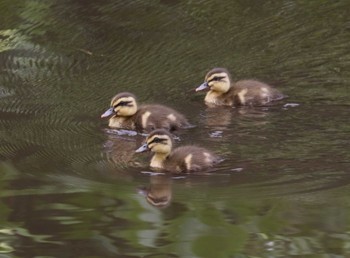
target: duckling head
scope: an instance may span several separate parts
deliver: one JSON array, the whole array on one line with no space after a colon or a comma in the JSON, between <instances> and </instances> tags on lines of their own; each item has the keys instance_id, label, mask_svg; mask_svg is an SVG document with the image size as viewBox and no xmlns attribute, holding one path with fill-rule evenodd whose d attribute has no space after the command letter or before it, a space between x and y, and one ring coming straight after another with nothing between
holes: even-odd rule
<instances>
[{"instance_id":1,"label":"duckling head","mask_svg":"<svg viewBox=\"0 0 350 258\"><path fill-rule=\"evenodd\" d=\"M143 152L149 150L157 154L165 155L167 156L171 152L173 144L173 139L170 133L167 131L163 129L158 129L153 131L152 131L146 139L146 143L136 150L136 152Z\"/></svg>"},{"instance_id":2,"label":"duckling head","mask_svg":"<svg viewBox=\"0 0 350 258\"><path fill-rule=\"evenodd\" d=\"M207 89L211 91L213 91L221 93L225 93L230 89L231 85L231 78L230 74L227 69L223 68L214 68L207 73L205 77L204 83L200 85L200 86L196 88L196 91L201 91Z\"/></svg>"},{"instance_id":3,"label":"duckling head","mask_svg":"<svg viewBox=\"0 0 350 258\"><path fill-rule=\"evenodd\" d=\"M110 106L111 106L109 109L104 112L101 116L101 118L113 116L122 116L126 117L128 116L132 116L137 112L137 108L136 97L132 94L127 92L123 92L118 94L112 98Z\"/></svg>"}]
</instances>

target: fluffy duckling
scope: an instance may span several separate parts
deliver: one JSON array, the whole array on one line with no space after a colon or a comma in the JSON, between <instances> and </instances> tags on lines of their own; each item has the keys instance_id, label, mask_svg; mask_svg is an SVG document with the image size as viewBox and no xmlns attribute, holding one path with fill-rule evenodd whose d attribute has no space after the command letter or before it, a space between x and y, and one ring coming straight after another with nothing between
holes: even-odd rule
<instances>
[{"instance_id":1,"label":"fluffy duckling","mask_svg":"<svg viewBox=\"0 0 350 258\"><path fill-rule=\"evenodd\" d=\"M136 150L136 152L143 152L149 150L154 153L150 163L150 166L154 168L161 169L175 173L195 171L201 170L212 166L219 161L219 158L209 151L207 149L195 146L182 146L172 150L173 144L173 139L170 133L163 129L158 129L150 133L146 140L146 143Z\"/></svg>"},{"instance_id":2,"label":"fluffy duckling","mask_svg":"<svg viewBox=\"0 0 350 258\"><path fill-rule=\"evenodd\" d=\"M133 94L126 92L118 94L111 99L111 107L101 115L102 118L109 117L109 126L113 128L121 128L125 129L149 132L155 129L162 128L171 131L190 126L189 124L184 116L178 112L168 107L161 105L143 105L138 108L136 98Z\"/></svg>"},{"instance_id":3,"label":"fluffy duckling","mask_svg":"<svg viewBox=\"0 0 350 258\"><path fill-rule=\"evenodd\" d=\"M286 97L277 90L266 84L255 80L241 80L236 82L232 82L231 76L227 69L223 68L214 68L207 73L205 77L205 82L195 89L197 91L201 91L209 88L209 92L206 94L205 101L208 105L210 105L243 106L241 105L254 106L258 106L265 105L273 101L281 100Z\"/></svg>"}]
</instances>

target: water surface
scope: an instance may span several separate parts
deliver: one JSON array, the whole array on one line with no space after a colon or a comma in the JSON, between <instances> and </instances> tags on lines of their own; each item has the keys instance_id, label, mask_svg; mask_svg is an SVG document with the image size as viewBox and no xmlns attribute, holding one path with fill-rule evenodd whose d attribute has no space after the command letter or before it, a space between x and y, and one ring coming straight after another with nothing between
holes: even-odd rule
<instances>
[{"instance_id":1,"label":"water surface","mask_svg":"<svg viewBox=\"0 0 350 258\"><path fill-rule=\"evenodd\" d=\"M164 0L156 1L37 1L1 0L0 5L0 186L0 257L348 257L350 253L349 217L350 205L347 197L350 191L349 112L350 53L349 48L350 26L348 1L207 1ZM172 177L152 174L148 165L149 155L134 155L134 151L143 140L143 136L119 135L107 128L107 122L98 118L108 106L112 96L121 91L132 91L142 103L159 103L168 105L184 113L195 127L180 133L178 144L195 144L210 148L225 160L208 173ZM248 108L207 108L203 102L204 95L191 92L202 82L207 71L215 66L228 67L234 79L255 78L273 85L289 96L287 100L270 107ZM146 196L151 193L163 202L157 208Z\"/></svg>"}]
</instances>

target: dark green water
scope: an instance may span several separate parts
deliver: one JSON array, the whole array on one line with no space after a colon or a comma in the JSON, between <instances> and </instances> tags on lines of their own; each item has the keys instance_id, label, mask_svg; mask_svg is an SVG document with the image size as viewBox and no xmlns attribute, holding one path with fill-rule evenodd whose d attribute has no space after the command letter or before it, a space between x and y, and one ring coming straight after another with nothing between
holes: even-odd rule
<instances>
[{"instance_id":1,"label":"dark green water","mask_svg":"<svg viewBox=\"0 0 350 258\"><path fill-rule=\"evenodd\" d=\"M0 257L243 257L350 257L350 251L350 125L349 121L350 99L350 1L194 1L170 0L144 1L0 0ZM134 92L141 102L166 104L184 113L196 127L180 133L181 144L196 144L207 147L223 157L224 161L207 174L171 178L149 175L148 155L133 156L133 152L144 139L140 136L121 136L107 130L107 122L98 118L108 106L112 95L122 91ZM254 78L270 83L289 96L287 100L270 108L208 109L203 102L204 95L190 92L202 82L207 71L215 66L228 67L235 79ZM154 191L169 202L168 206L160 209L152 206L140 192Z\"/></svg>"}]
</instances>

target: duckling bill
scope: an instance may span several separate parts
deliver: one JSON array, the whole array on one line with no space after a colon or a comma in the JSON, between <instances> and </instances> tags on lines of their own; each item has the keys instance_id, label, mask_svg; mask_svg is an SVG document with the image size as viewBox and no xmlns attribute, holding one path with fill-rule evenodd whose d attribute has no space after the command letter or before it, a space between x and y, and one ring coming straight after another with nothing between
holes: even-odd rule
<instances>
[{"instance_id":1,"label":"duckling bill","mask_svg":"<svg viewBox=\"0 0 350 258\"><path fill-rule=\"evenodd\" d=\"M205 97L205 102L209 105L243 106L262 106L274 101L282 100L286 96L269 85L259 81L253 80L242 80L235 82L232 81L231 76L227 69L223 68L214 68L206 74L204 83L197 87L195 91L209 90Z\"/></svg>"},{"instance_id":2,"label":"duckling bill","mask_svg":"<svg viewBox=\"0 0 350 258\"><path fill-rule=\"evenodd\" d=\"M174 173L189 172L201 170L208 168L219 162L219 158L214 154L210 151L204 148L195 146L182 146L177 148L173 150L173 139L170 133L163 129L159 129L151 132L146 139L146 143L137 149L136 152L143 152L148 150L154 153L154 154L149 165L153 168L165 170Z\"/></svg>"},{"instance_id":3,"label":"duckling bill","mask_svg":"<svg viewBox=\"0 0 350 258\"><path fill-rule=\"evenodd\" d=\"M102 114L100 118L105 118L109 117L109 126L113 128L120 128L145 132L149 132L155 129L162 128L171 131L177 130L181 128L189 127L189 124L187 120L183 115L171 108L161 105L143 105L139 107L138 106L135 95L128 92L122 92L113 97L111 101L111 107Z\"/></svg>"}]
</instances>

